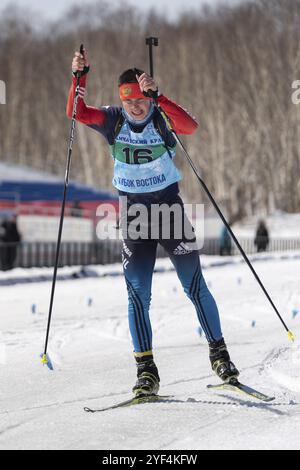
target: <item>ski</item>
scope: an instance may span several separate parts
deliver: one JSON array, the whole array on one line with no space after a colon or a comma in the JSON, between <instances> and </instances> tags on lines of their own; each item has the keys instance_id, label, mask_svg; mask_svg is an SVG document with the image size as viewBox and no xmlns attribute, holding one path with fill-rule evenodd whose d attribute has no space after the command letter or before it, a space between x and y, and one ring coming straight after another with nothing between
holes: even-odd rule
<instances>
[{"instance_id":1,"label":"ski","mask_svg":"<svg viewBox=\"0 0 300 470\"><path fill-rule=\"evenodd\" d=\"M85 412L93 413L104 412L110 410L127 407L148 403L152 403L167 402L172 400L172 396L151 395L150 396L134 397L124 401L106 407L93 409L88 407L84 407ZM271 402L276 398L264 394L248 386L243 384L236 380L229 383L223 383L215 385L208 384L206 388L213 390L226 390L239 393L265 402Z\"/></svg>"},{"instance_id":2,"label":"ski","mask_svg":"<svg viewBox=\"0 0 300 470\"><path fill-rule=\"evenodd\" d=\"M276 398L264 394L248 386L241 383L237 380L236 380L229 383L223 383L216 385L207 385L207 388L214 390L227 390L240 393L247 396L258 399L258 400L266 402L270 402L274 400Z\"/></svg>"},{"instance_id":3,"label":"ski","mask_svg":"<svg viewBox=\"0 0 300 470\"><path fill-rule=\"evenodd\" d=\"M98 409L92 409L87 407L83 407L85 412L93 413L102 412L119 408L127 407L146 403L162 402L166 402L170 400L172 398L171 396L151 395L150 396L134 397L125 401L106 407Z\"/></svg>"}]
</instances>

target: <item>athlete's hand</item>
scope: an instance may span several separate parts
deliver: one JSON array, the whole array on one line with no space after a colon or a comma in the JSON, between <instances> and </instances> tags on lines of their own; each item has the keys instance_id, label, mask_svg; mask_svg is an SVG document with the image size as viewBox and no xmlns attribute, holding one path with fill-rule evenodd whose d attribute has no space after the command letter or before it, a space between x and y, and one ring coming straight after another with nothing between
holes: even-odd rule
<instances>
[{"instance_id":1,"label":"athlete's hand","mask_svg":"<svg viewBox=\"0 0 300 470\"><path fill-rule=\"evenodd\" d=\"M77 51L75 52L72 63L72 71L74 74L79 71L82 72L87 73L87 72L89 68L89 64L86 49L83 49L83 54Z\"/></svg>"},{"instance_id":2,"label":"athlete's hand","mask_svg":"<svg viewBox=\"0 0 300 470\"><path fill-rule=\"evenodd\" d=\"M151 90L155 92L158 90L158 87L156 83L152 77L146 73L143 73L143 74L139 76L137 74L136 77L137 79L142 93Z\"/></svg>"}]
</instances>

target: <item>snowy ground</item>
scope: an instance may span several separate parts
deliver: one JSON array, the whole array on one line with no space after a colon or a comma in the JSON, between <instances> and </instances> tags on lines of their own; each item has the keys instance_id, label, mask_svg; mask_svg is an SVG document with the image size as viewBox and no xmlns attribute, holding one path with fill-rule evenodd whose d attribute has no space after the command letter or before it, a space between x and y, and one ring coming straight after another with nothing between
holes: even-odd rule
<instances>
[{"instance_id":1,"label":"snowy ground","mask_svg":"<svg viewBox=\"0 0 300 470\"><path fill-rule=\"evenodd\" d=\"M159 272L154 275L153 290L152 317L156 361L161 375L161 393L174 395L174 402L150 404L91 415L83 411L83 406L100 407L130 398L130 390L135 381L135 371L127 326L126 293L120 266L91 268L90 277L72 278L75 268L64 268L57 288L49 348L56 370L51 372L40 364L39 355L43 348L50 289L51 270L18 270L0 275L0 449L160 449L300 449L300 343L290 344L284 330L247 267L236 258L233 263L221 265L218 258L204 258L205 276L220 307L224 333L233 359L241 371L242 381L266 393L276 395L276 400L270 404L259 403L228 392L212 392L206 389L206 384L218 382L210 370L206 341L199 336L196 315L191 304L182 292L178 281L167 260L158 261ZM264 255L255 257L254 265L291 330L300 338L300 292L299 287L300 253L289 255ZM114 276L98 276L113 270Z\"/></svg>"}]
</instances>

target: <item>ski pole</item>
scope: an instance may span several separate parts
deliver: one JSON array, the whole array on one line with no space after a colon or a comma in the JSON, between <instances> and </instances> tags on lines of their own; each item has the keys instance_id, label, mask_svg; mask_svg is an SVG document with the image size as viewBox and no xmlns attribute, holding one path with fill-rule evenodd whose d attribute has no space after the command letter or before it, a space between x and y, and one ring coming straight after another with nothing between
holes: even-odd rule
<instances>
[{"instance_id":1,"label":"ski pole","mask_svg":"<svg viewBox=\"0 0 300 470\"><path fill-rule=\"evenodd\" d=\"M146 39L146 44L149 48L149 56L150 70L150 74L152 78L153 76L153 54L152 47L154 46L158 46L158 38L154 37L149 37L147 38Z\"/></svg>"},{"instance_id":2,"label":"ski pole","mask_svg":"<svg viewBox=\"0 0 300 470\"><path fill-rule=\"evenodd\" d=\"M155 101L155 106L165 121L167 126L172 133L176 141L180 147L185 157L191 168L210 200L221 219L231 236L244 259L267 298L286 331L290 341L295 341L295 336L289 329L283 319L269 294L242 247L237 239L214 198L208 188L204 181L200 176L198 171L195 165L184 146L181 140L173 128L170 120L159 104L156 100L157 98L155 93L150 90L150 94L148 91L148 96L152 97ZM153 65L152 46L155 40L155 45L158 46L158 38L148 38L146 40L146 44L149 48L150 74L153 78Z\"/></svg>"},{"instance_id":3,"label":"ski pole","mask_svg":"<svg viewBox=\"0 0 300 470\"><path fill-rule=\"evenodd\" d=\"M61 206L61 210L59 226L57 242L54 268L50 301L46 334L44 350L43 354L41 354L41 361L43 365L47 365L51 371L53 367L49 356L47 352L49 336L53 306L56 284L60 250L63 227L65 208L66 200L68 189L72 150L75 134L76 123L77 105L78 101L81 72L77 70L76 77L76 88L73 106L73 113L72 117L69 141L67 156L67 162L65 176L65 180L62 204ZM80 49L80 53L84 54L84 47L81 43Z\"/></svg>"}]
</instances>

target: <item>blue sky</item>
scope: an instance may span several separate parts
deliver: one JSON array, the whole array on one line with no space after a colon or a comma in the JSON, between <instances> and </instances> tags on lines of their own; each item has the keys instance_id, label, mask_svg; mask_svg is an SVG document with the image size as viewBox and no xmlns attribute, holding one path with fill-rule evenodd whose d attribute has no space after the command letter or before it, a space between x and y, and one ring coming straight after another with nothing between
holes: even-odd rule
<instances>
[{"instance_id":1,"label":"blue sky","mask_svg":"<svg viewBox=\"0 0 300 470\"><path fill-rule=\"evenodd\" d=\"M176 18L180 12L198 8L205 3L212 5L216 5L220 3L229 4L246 1L247 0L127 0L127 2L144 10L148 10L151 8L155 8L166 13L169 18ZM42 13L46 19L54 20L59 19L70 6L79 4L90 3L90 0L1 0L0 13L2 9L9 5L14 4L24 7L28 7ZM110 0L110 3L115 4L122 3L120 0Z\"/></svg>"}]
</instances>

